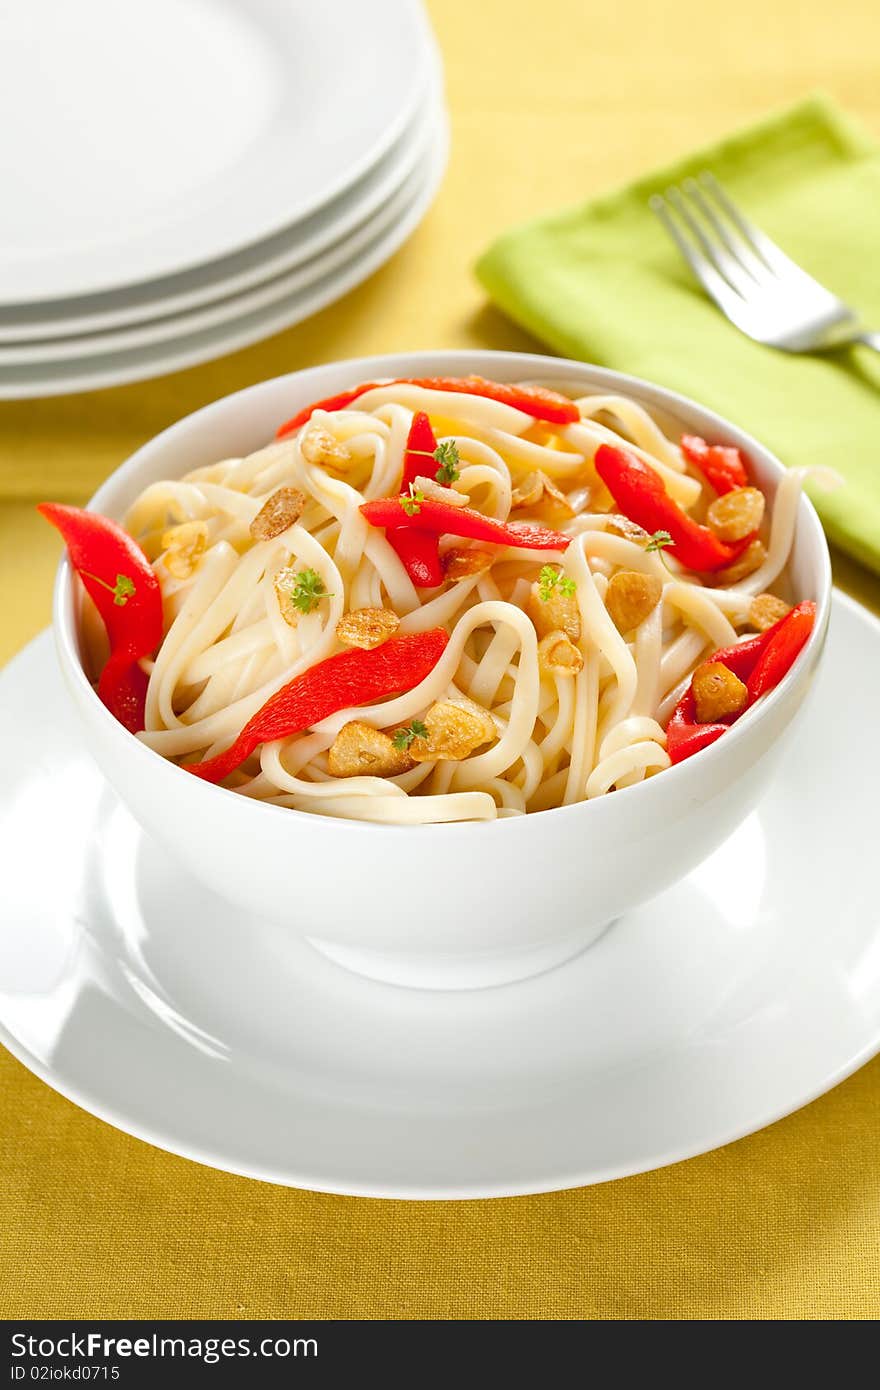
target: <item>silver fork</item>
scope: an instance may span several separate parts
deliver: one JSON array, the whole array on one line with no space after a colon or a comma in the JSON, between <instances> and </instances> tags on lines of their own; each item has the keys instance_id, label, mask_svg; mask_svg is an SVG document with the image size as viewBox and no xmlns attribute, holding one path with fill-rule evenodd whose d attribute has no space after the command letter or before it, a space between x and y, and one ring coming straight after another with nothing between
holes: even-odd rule
<instances>
[{"instance_id":1,"label":"silver fork","mask_svg":"<svg viewBox=\"0 0 880 1390\"><path fill-rule=\"evenodd\" d=\"M764 344L793 353L820 352L860 342L880 352L880 333L868 331L856 311L809 275L739 209L712 174L705 172L667 190L665 196L655 195L648 202L703 287L730 321L748 336Z\"/></svg>"}]
</instances>

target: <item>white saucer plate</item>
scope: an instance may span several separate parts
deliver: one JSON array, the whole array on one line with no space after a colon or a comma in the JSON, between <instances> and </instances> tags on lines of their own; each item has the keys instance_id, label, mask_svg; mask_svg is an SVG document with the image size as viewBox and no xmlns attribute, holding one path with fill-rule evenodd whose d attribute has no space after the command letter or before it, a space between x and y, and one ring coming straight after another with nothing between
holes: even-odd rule
<instances>
[{"instance_id":1,"label":"white saucer plate","mask_svg":"<svg viewBox=\"0 0 880 1390\"><path fill-rule=\"evenodd\" d=\"M16 138L4 140L0 153L2 187L0 303L23 304L89 295L172 274L233 253L311 215L345 190L387 153L416 111L428 76L432 46L420 0L327 0L322 4L291 4L289 0L136 0L121 6L114 0L28 0L28 4L9 7L4 22L4 79L0 87L0 124Z\"/></svg>"},{"instance_id":2,"label":"white saucer plate","mask_svg":"<svg viewBox=\"0 0 880 1390\"><path fill-rule=\"evenodd\" d=\"M296 288L304 268L258 289L198 312L210 320L210 326L188 332L178 326L167 341L143 342L137 347L104 351L72 360L66 357L35 363L0 363L0 399L15 399L86 391L157 376L224 355L295 324L343 296L383 265L415 229L433 200L445 170L448 147L446 115L438 112L428 154L397 195L371 220L369 237L358 233L333 252L324 253L332 268ZM157 326L145 325L144 331L149 339Z\"/></svg>"},{"instance_id":3,"label":"white saucer plate","mask_svg":"<svg viewBox=\"0 0 880 1390\"><path fill-rule=\"evenodd\" d=\"M194 267L183 273L92 296L9 307L0 303L0 348L125 328L188 310L239 293L300 266L352 234L385 205L418 166L437 122L437 110L442 101L442 79L439 60L433 62L434 74L415 115L385 157L346 190L310 216L232 255Z\"/></svg>"},{"instance_id":4,"label":"white saucer plate","mask_svg":"<svg viewBox=\"0 0 880 1390\"><path fill-rule=\"evenodd\" d=\"M0 907L0 1038L24 1064L59 1092L121 1129L173 1152L222 1169L291 1186L368 1196L444 1199L513 1195L589 1184L651 1169L710 1150L769 1124L828 1090L880 1050L880 926L873 853L880 738L864 699L880 682L880 622L837 594L823 673L770 795L726 844L687 879L623 920L574 962L517 985L458 994L396 989L350 974L269 924L249 922L191 881L148 842L114 798L86 754L60 682L48 633L31 644L0 676L2 903ZM479 932L480 903L461 903Z\"/></svg>"}]
</instances>

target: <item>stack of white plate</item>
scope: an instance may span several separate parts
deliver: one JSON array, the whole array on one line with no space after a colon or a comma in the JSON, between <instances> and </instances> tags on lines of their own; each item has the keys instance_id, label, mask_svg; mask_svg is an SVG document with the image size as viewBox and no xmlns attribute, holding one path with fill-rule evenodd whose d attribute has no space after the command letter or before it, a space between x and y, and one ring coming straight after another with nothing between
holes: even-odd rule
<instances>
[{"instance_id":1,"label":"stack of white plate","mask_svg":"<svg viewBox=\"0 0 880 1390\"><path fill-rule=\"evenodd\" d=\"M0 120L0 398L80 391L157 375L226 353L297 322L346 293L389 258L424 215L446 165L447 129L437 51L419 0L128 0L29 0L4 12Z\"/></svg>"}]
</instances>

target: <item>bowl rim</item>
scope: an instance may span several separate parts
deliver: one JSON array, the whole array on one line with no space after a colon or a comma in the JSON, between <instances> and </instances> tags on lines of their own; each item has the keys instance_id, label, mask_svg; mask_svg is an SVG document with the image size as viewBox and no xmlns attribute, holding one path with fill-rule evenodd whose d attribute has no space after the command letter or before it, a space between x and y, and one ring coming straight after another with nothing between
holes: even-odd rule
<instances>
[{"instance_id":1,"label":"bowl rim","mask_svg":"<svg viewBox=\"0 0 880 1390\"><path fill-rule=\"evenodd\" d=\"M138 448L105 479L87 503L87 510L102 511L105 499L136 476L152 457L210 417L233 411L245 398L256 399L310 374L351 369L352 380L368 380L380 374L395 376L422 367L425 374L459 374L468 369L509 381L522 380L533 371L542 374L547 385L560 381L568 373L589 374L600 387L631 393L669 413L698 418L700 432L720 439L732 438L780 480L788 469L767 446L725 417L682 394L639 377L595 364L547 354L464 348L390 353L318 363L252 384L212 401L169 425ZM117 739L123 756L147 757L155 772L162 763L171 774L186 776L194 795L224 795L232 806L253 808L248 814L285 815L293 827L304 819L313 827L320 824L332 834L362 833L408 835L427 830L450 837L474 830L474 821L461 821L408 825L353 820L268 804L192 776L127 732L102 703L84 670L79 654L73 601L72 570L65 552L59 563L53 593L53 627L60 662L85 696L110 737ZM707 758L727 757L776 706L790 687L790 678L821 658L830 615L832 581L830 556L824 530L811 499L803 492L799 500L798 526L804 519L818 541L817 615L810 637L784 680L762 699L751 719L731 726L723 750L719 739L694 757L664 769L663 775L618 790L613 798L602 796L549 809L539 815L603 814L600 807L617 812L623 795L628 806L636 793L647 808L662 786L670 790L670 777L683 789L686 778L698 784ZM530 823L529 814L476 822L484 833L512 833L499 827Z\"/></svg>"}]
</instances>

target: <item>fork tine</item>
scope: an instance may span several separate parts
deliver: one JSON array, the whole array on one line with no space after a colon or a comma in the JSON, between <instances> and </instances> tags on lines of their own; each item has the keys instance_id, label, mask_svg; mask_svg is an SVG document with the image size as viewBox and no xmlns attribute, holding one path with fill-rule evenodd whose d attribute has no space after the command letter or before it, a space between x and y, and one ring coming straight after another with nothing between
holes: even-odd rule
<instances>
[{"instance_id":1,"label":"fork tine","mask_svg":"<svg viewBox=\"0 0 880 1390\"><path fill-rule=\"evenodd\" d=\"M730 228L718 215L714 207L693 178L688 178L682 183L682 188L699 210L728 252L749 276L759 285L764 285L774 278L772 273L762 259L755 253L744 237L732 235Z\"/></svg>"},{"instance_id":2,"label":"fork tine","mask_svg":"<svg viewBox=\"0 0 880 1390\"><path fill-rule=\"evenodd\" d=\"M744 216L710 173L702 172L697 188L688 180L684 192L674 186L650 198L648 203L704 290L732 323L757 342L789 352L821 351L855 341L868 341L856 311L794 263L770 238Z\"/></svg>"},{"instance_id":3,"label":"fork tine","mask_svg":"<svg viewBox=\"0 0 880 1390\"><path fill-rule=\"evenodd\" d=\"M789 276L796 275L799 280L817 283L795 262L790 259L781 248L743 213L725 191L720 183L710 171L704 171L699 176L699 182L703 189L710 193L743 238L753 253L775 274Z\"/></svg>"},{"instance_id":4,"label":"fork tine","mask_svg":"<svg viewBox=\"0 0 880 1390\"><path fill-rule=\"evenodd\" d=\"M741 305L742 301L724 278L694 244L683 233L676 220L671 214L666 200L657 193L649 199L649 206L679 249L681 254L706 292L726 314L732 317L736 312L737 305Z\"/></svg>"},{"instance_id":5,"label":"fork tine","mask_svg":"<svg viewBox=\"0 0 880 1390\"><path fill-rule=\"evenodd\" d=\"M718 273L725 279L733 290L745 300L755 291L755 280L746 273L735 258L729 254L721 243L714 241L702 224L699 217L695 216L688 199L678 187L673 186L667 191L666 196L700 244L704 254Z\"/></svg>"}]
</instances>

